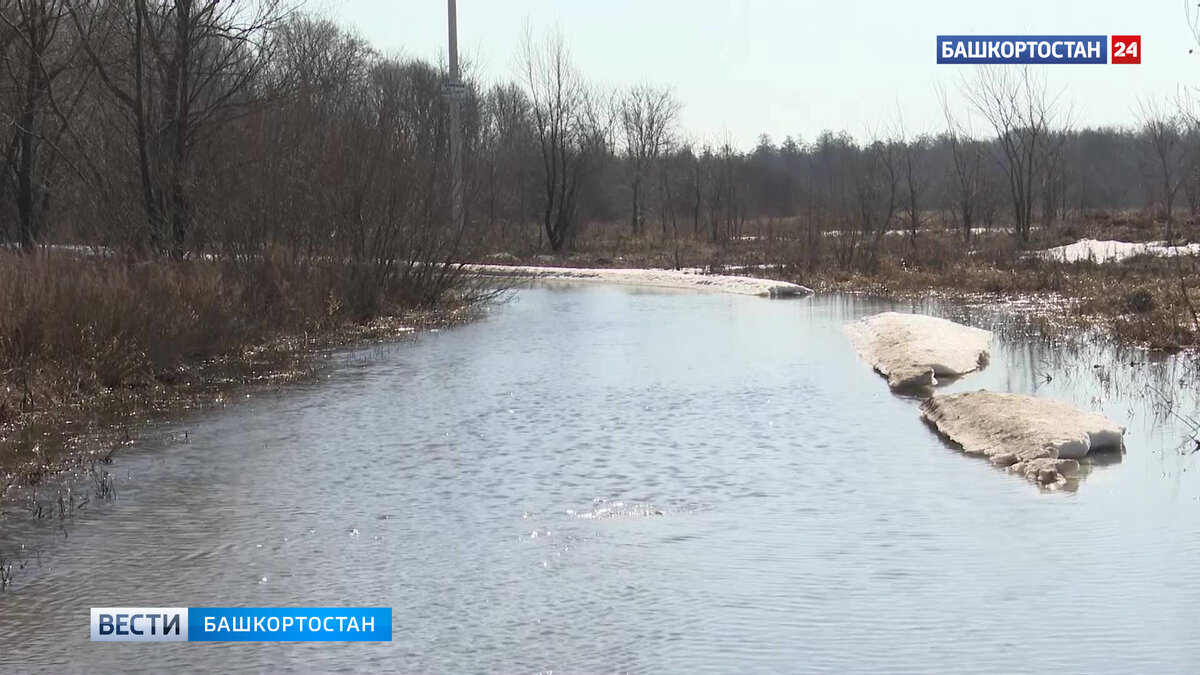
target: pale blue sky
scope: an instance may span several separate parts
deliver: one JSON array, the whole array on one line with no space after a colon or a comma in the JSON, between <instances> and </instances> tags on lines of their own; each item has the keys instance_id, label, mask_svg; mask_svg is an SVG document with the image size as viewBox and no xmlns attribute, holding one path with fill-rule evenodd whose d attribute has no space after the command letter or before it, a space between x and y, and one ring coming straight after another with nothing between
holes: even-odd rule
<instances>
[{"instance_id":1,"label":"pale blue sky","mask_svg":"<svg viewBox=\"0 0 1200 675\"><path fill-rule=\"evenodd\" d=\"M1142 65L1047 66L1049 83L1071 101L1079 124L1131 124L1137 96L1173 96L1180 86L1200 86L1200 50L1189 56L1188 49L1196 46L1187 24L1183 0L992 0L911 0L907 2L829 2L746 0L617 0L565 1L537 0L458 0L460 51L486 80L514 78L520 36L527 19L536 32L559 28L569 44L576 64L591 79L612 88L644 80L672 86L682 105L682 126L694 138L718 141L727 136L740 146L750 147L761 132L770 134L777 142L789 134L811 139L823 129L845 130L860 138L895 118L898 103L910 131L937 130L943 126L934 85L943 82L956 100L959 75L973 67L935 64L936 34L1142 34ZM308 6L356 28L381 50L440 59L446 52L446 4L444 0L309 0Z\"/></svg>"}]
</instances>

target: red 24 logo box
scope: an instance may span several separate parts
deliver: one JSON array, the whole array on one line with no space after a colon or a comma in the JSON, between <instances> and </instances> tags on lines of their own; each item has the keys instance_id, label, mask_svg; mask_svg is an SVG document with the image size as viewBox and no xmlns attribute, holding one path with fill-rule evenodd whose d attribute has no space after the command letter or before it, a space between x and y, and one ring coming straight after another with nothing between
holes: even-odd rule
<instances>
[{"instance_id":1,"label":"red 24 logo box","mask_svg":"<svg viewBox=\"0 0 1200 675\"><path fill-rule=\"evenodd\" d=\"M1141 35L1113 35L1111 38L1111 63L1116 64L1140 64L1141 54L1140 46L1141 40Z\"/></svg>"}]
</instances>

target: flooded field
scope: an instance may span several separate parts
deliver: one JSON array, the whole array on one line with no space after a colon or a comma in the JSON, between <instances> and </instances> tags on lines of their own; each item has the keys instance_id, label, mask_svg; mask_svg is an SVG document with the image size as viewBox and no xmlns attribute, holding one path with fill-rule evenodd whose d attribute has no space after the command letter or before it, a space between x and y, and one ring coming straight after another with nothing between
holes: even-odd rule
<instances>
[{"instance_id":1,"label":"flooded field","mask_svg":"<svg viewBox=\"0 0 1200 675\"><path fill-rule=\"evenodd\" d=\"M950 314L998 331L989 366L940 390L988 389L1060 398L1127 424L1126 453L1102 457L1073 490L1049 492L953 449L919 419L919 399L891 394L885 381L857 357L841 325L878 311L911 307L834 294L787 300L603 286L523 289L481 321L390 346L341 353L323 380L244 397L226 409L163 422L105 468L110 478L77 487L80 494L113 491L65 518L37 518L37 505L57 503L56 487L10 497L0 521L0 550L12 580L0 597L0 671L451 672L1180 672L1200 668L1200 453L1195 453L1196 376L1183 361L1030 340L983 308ZM88 607L121 606L392 606L395 639L381 644L89 644Z\"/></svg>"}]
</instances>

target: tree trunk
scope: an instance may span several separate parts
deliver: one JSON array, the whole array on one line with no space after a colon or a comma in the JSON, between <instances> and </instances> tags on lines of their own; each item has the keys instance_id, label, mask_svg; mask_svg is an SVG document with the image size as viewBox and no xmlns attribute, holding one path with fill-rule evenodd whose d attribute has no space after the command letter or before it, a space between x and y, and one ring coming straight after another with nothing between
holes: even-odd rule
<instances>
[{"instance_id":1,"label":"tree trunk","mask_svg":"<svg viewBox=\"0 0 1200 675\"><path fill-rule=\"evenodd\" d=\"M132 55L134 74L134 99L135 135L138 154L139 174L142 190L143 204L146 214L151 246L156 249L160 247L162 239L162 225L150 166L148 130L145 118L145 98L143 38L146 9L144 0L135 0L135 22Z\"/></svg>"},{"instance_id":2,"label":"tree trunk","mask_svg":"<svg viewBox=\"0 0 1200 675\"><path fill-rule=\"evenodd\" d=\"M640 188L641 179L638 176L632 183L631 228L632 234L636 236L641 233L641 221L639 208Z\"/></svg>"},{"instance_id":3,"label":"tree trunk","mask_svg":"<svg viewBox=\"0 0 1200 675\"><path fill-rule=\"evenodd\" d=\"M170 177L171 255L178 258L182 256L184 244L188 235L189 217L186 193L187 153L187 136L189 124L190 58L192 7L192 0L177 0L175 11L175 38L173 62L169 64L165 101L169 107L166 120L170 131Z\"/></svg>"},{"instance_id":4,"label":"tree trunk","mask_svg":"<svg viewBox=\"0 0 1200 675\"><path fill-rule=\"evenodd\" d=\"M39 68L32 38L31 40L24 100L20 120L17 177L17 201L19 220L19 238L22 248L27 252L33 252L37 236L34 209L36 198L36 188L34 178L35 129L34 129L39 86Z\"/></svg>"}]
</instances>

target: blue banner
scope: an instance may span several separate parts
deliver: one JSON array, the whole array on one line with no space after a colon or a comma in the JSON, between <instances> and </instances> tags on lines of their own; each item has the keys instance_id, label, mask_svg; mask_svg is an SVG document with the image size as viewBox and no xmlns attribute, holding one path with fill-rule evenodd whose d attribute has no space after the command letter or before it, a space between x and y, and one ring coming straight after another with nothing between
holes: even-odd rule
<instances>
[{"instance_id":1,"label":"blue banner","mask_svg":"<svg viewBox=\"0 0 1200 675\"><path fill-rule=\"evenodd\" d=\"M943 64L1108 64L1108 35L1060 36L1012 36L938 35L937 40L937 63Z\"/></svg>"},{"instance_id":2,"label":"blue banner","mask_svg":"<svg viewBox=\"0 0 1200 675\"><path fill-rule=\"evenodd\" d=\"M151 642L212 641L392 641L392 609L383 607L354 608L159 608L114 607L91 609L91 641Z\"/></svg>"},{"instance_id":3,"label":"blue banner","mask_svg":"<svg viewBox=\"0 0 1200 675\"><path fill-rule=\"evenodd\" d=\"M392 608L188 608L188 641L392 641Z\"/></svg>"}]
</instances>

